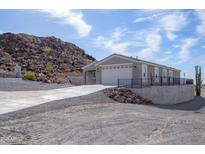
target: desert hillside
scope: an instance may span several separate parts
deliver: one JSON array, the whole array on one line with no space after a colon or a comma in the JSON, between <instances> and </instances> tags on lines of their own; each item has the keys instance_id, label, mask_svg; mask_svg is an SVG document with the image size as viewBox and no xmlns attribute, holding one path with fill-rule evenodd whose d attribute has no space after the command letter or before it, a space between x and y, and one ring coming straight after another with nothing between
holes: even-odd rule
<instances>
[{"instance_id":1,"label":"desert hillside","mask_svg":"<svg viewBox=\"0 0 205 154\"><path fill-rule=\"evenodd\" d=\"M85 51L74 44L67 42L65 42L53 36L49 37L40 37L32 35L25 34L19 33L21 34L5 33L0 35L0 70L3 71L10 72L14 71L15 65L18 64L22 67L22 73L29 71L35 72L36 76L36 80L42 80L42 73L45 78L45 82L61 82L66 76L71 75L80 75L81 69L85 65L90 63L95 60L93 57L85 53Z\"/></svg>"}]
</instances>

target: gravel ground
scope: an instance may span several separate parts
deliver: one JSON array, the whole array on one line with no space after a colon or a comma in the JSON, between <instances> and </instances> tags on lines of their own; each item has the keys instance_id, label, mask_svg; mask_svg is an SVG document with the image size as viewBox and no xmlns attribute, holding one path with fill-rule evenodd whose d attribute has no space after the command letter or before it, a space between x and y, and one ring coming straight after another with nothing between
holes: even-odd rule
<instances>
[{"instance_id":1,"label":"gravel ground","mask_svg":"<svg viewBox=\"0 0 205 154\"><path fill-rule=\"evenodd\" d=\"M118 103L113 101L108 98L101 92L90 94L90 95L67 99L55 101L19 111L0 116L0 143L3 144L205 144L205 99L202 97L198 97L187 103L171 106L161 106L129 104Z\"/></svg>"},{"instance_id":2,"label":"gravel ground","mask_svg":"<svg viewBox=\"0 0 205 154\"><path fill-rule=\"evenodd\" d=\"M0 91L24 91L28 90L26 91L37 90L47 90L52 89L63 88L71 85L68 84L67 85L65 84L49 84L40 82L32 81L26 81L19 78L0 78Z\"/></svg>"}]
</instances>

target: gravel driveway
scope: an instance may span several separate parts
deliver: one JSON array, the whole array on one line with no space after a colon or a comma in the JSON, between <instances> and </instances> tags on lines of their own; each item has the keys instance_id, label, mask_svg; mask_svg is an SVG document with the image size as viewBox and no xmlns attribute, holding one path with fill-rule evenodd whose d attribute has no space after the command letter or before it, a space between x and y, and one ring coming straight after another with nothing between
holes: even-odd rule
<instances>
[{"instance_id":1,"label":"gravel driveway","mask_svg":"<svg viewBox=\"0 0 205 154\"><path fill-rule=\"evenodd\" d=\"M203 97L194 99L193 101L183 104L171 106L150 106L131 104L123 104L115 102L106 97L102 92L98 92L84 96L55 101L43 104L30 108L24 109L20 111L2 115L0 117L0 143L3 144L205 144L205 101Z\"/></svg>"}]
</instances>

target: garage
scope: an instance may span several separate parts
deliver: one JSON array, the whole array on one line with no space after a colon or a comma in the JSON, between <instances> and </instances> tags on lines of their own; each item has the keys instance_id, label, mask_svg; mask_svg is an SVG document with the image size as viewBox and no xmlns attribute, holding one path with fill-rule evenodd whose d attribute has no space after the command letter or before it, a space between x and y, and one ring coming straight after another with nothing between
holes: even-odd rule
<instances>
[{"instance_id":1,"label":"garage","mask_svg":"<svg viewBox=\"0 0 205 154\"><path fill-rule=\"evenodd\" d=\"M101 66L102 70L102 79L101 77L102 81L102 84L105 85L117 85L118 79L131 79L132 77L132 66L130 65L109 65L105 66Z\"/></svg>"}]
</instances>

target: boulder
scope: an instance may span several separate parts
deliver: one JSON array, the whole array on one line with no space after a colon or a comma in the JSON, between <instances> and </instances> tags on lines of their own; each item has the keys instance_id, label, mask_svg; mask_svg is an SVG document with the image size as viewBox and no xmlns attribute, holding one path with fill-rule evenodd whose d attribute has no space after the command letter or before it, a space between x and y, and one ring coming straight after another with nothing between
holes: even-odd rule
<instances>
[{"instance_id":1,"label":"boulder","mask_svg":"<svg viewBox=\"0 0 205 154\"><path fill-rule=\"evenodd\" d=\"M104 90L104 94L108 97L118 102L123 103L140 104L152 104L152 101L150 100L148 100L142 97L137 95L130 90L131 89L123 88L109 88Z\"/></svg>"}]
</instances>

